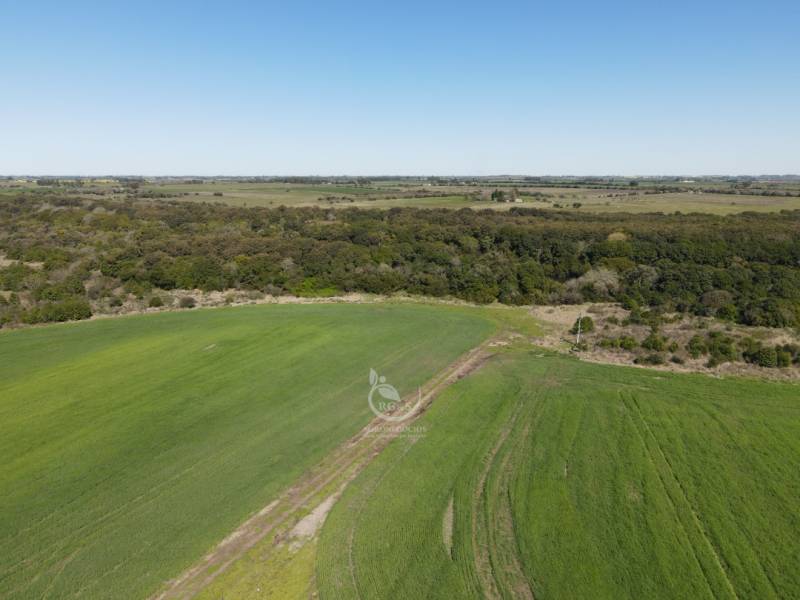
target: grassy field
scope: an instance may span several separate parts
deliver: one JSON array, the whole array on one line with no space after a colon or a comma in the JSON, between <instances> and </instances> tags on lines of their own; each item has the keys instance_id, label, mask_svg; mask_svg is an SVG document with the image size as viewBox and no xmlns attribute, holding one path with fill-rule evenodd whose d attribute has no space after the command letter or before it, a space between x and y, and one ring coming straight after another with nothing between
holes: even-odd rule
<instances>
[{"instance_id":1,"label":"grassy field","mask_svg":"<svg viewBox=\"0 0 800 600\"><path fill-rule=\"evenodd\" d=\"M234 183L221 182L217 183L191 184L151 184L144 187L144 191L149 191L168 194L190 194L183 198L190 201L219 201L238 206L289 206L318 204L320 198L327 196L347 196L355 199L372 191L366 187L335 185L315 185L268 183ZM224 194L220 196L214 196L215 193Z\"/></svg>"},{"instance_id":2,"label":"grassy field","mask_svg":"<svg viewBox=\"0 0 800 600\"><path fill-rule=\"evenodd\" d=\"M800 388L794 384L676 374L588 363L533 348L521 336L509 345L490 345L484 366L443 390L413 426L421 435L403 435L382 445L371 437L344 443L372 419L366 401L368 369L387 375L403 394L439 377L446 365L498 329L532 335L539 329L523 309L393 303L364 305L274 305L172 312L0 333L0 451L0 597L142 598L156 592L267 504L274 505L274 529L200 589L200 598L323 598L791 598L800 596L800 576L795 568L800 549ZM329 498L337 499L320 532L303 544L292 540L296 526Z\"/></svg>"},{"instance_id":3,"label":"grassy field","mask_svg":"<svg viewBox=\"0 0 800 600\"><path fill-rule=\"evenodd\" d=\"M266 306L202 310L129 317L0 333L0 452L0 598L142 598L155 591L165 580L174 577L305 471L368 422L371 416L366 400L370 367L386 374L402 393L412 390L491 332L495 325L475 311L407 304L371 306L346 305Z\"/></svg>"},{"instance_id":4,"label":"grassy field","mask_svg":"<svg viewBox=\"0 0 800 600\"><path fill-rule=\"evenodd\" d=\"M800 197L767 196L743 193L738 195L714 193L712 185L724 190L727 185L704 182L681 184L686 191L652 194L645 193L653 184L646 184L637 189L627 188L625 181L609 188L518 185L518 189L524 193L521 204L491 202L487 195L498 186L483 183L479 185L435 185L419 182L378 181L362 185L279 183L275 182L249 183L239 181L209 180L202 183L187 183L156 181L147 182L139 188L143 194L165 195L167 199L195 202L217 202L243 207L316 206L339 208L383 208L402 207L506 210L515 206L590 212L696 212L718 214L730 214L748 211L765 212L800 209ZM0 196L27 192L61 191L93 198L92 192L97 191L122 199L126 196L118 184L107 182L88 183L79 188L43 188L31 182L0 181ZM788 183L760 188L766 190L800 192L797 184ZM401 197L413 193L437 195L428 197ZM481 193L485 194L478 201L470 195ZM574 203L581 203L580 208L574 208Z\"/></svg>"},{"instance_id":5,"label":"grassy field","mask_svg":"<svg viewBox=\"0 0 800 600\"><path fill-rule=\"evenodd\" d=\"M476 200L467 196L481 189L488 193L495 188L489 187L478 188L467 186L418 186L396 187L389 185L354 186L279 184L208 183L199 185L177 184L148 185L143 189L166 193L190 193L182 198L189 201L219 201L238 206L316 206L378 208L406 207L433 208L463 208L507 210L515 205L557 210L556 203L565 209L576 210L571 206L576 202L581 203L580 211L597 212L697 212L717 214L729 214L747 211L759 212L800 209L800 197L774 197L770 196L680 192L660 194L645 194L641 192L629 196L627 190L607 189L542 187L519 187L524 192L546 194L546 202L524 195L522 204L496 203L488 199ZM399 198L390 196L405 192L439 193L443 196ZM330 202L324 200L328 195L347 199ZM213 196L216 191L224 196Z\"/></svg>"},{"instance_id":6,"label":"grassy field","mask_svg":"<svg viewBox=\"0 0 800 600\"><path fill-rule=\"evenodd\" d=\"M448 389L419 421L428 431L422 439L398 438L353 482L329 515L320 539L315 575L321 598L793 598L800 596L800 575L795 567L800 550L800 406L798 385L658 373L646 370L589 364L528 349L502 351L479 371Z\"/></svg>"},{"instance_id":7,"label":"grassy field","mask_svg":"<svg viewBox=\"0 0 800 600\"><path fill-rule=\"evenodd\" d=\"M337 208L359 207L364 208L391 208L397 206L409 206L421 208L463 208L505 210L521 204L491 202L487 197L477 201L468 195L482 190L487 196L494 187L452 186L397 186L382 182L365 186L280 184L275 183L220 183L188 184L151 184L142 188L149 191L171 194L189 193L181 198L190 201L215 201L238 206L331 206ZM629 191L616 189L532 187L520 186L520 191L543 194L546 202L524 195L521 206L550 209L558 209L557 204L564 209L574 210L572 205L577 202L582 203L579 210L587 212L696 212L718 214L729 214L748 211L766 212L800 209L800 198L750 195L678 192L663 194L645 194L643 190L628 196ZM446 195L423 198L395 198L403 192L441 193ZM324 200L328 196L339 197L338 201L330 202ZM214 197L214 192L224 194Z\"/></svg>"},{"instance_id":8,"label":"grassy field","mask_svg":"<svg viewBox=\"0 0 800 600\"><path fill-rule=\"evenodd\" d=\"M654 212L673 213L677 211L687 213L731 214L749 211L760 212L769 212L800 209L800 197L779 197L741 194L737 195L702 192L703 193L680 192L653 194L620 195L621 192L614 190L597 190L553 189L542 189L557 196L549 203L534 201L524 205L552 208L555 203L574 211L572 204L576 202L582 203L578 211L595 212L616 212L645 213Z\"/></svg>"}]
</instances>

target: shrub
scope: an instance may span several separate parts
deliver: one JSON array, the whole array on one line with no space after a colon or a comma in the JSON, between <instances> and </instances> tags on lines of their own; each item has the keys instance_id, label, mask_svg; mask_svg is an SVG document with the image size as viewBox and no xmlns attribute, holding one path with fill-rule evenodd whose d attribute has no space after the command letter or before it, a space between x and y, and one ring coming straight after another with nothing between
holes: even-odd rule
<instances>
[{"instance_id":1,"label":"shrub","mask_svg":"<svg viewBox=\"0 0 800 600\"><path fill-rule=\"evenodd\" d=\"M604 338L598 341L598 346L605 348L620 349L631 351L635 349L638 345L638 343L635 338L628 336L623 336L616 338Z\"/></svg>"},{"instance_id":2,"label":"shrub","mask_svg":"<svg viewBox=\"0 0 800 600\"><path fill-rule=\"evenodd\" d=\"M337 295L338 291L336 288L322 284L317 278L311 277L304 280L292 290L293 294L299 297L331 297Z\"/></svg>"},{"instance_id":3,"label":"shrub","mask_svg":"<svg viewBox=\"0 0 800 600\"><path fill-rule=\"evenodd\" d=\"M800 363L800 345L794 344L785 344L779 349L789 354L793 363L797 364Z\"/></svg>"},{"instance_id":4,"label":"shrub","mask_svg":"<svg viewBox=\"0 0 800 600\"><path fill-rule=\"evenodd\" d=\"M633 325L642 324L644 320L642 312L639 308L634 308L630 313L622 322L625 326L633 324Z\"/></svg>"},{"instance_id":5,"label":"shrub","mask_svg":"<svg viewBox=\"0 0 800 600\"><path fill-rule=\"evenodd\" d=\"M36 300L47 300L56 301L61 300L84 293L84 288L81 280L77 276L66 278L63 282L44 285L36 289L33 295Z\"/></svg>"},{"instance_id":6,"label":"shrub","mask_svg":"<svg viewBox=\"0 0 800 600\"><path fill-rule=\"evenodd\" d=\"M641 346L646 349L658 352L664 351L666 347L666 342L665 338L659 335L654 331L647 335L649 336L642 341Z\"/></svg>"},{"instance_id":7,"label":"shrub","mask_svg":"<svg viewBox=\"0 0 800 600\"><path fill-rule=\"evenodd\" d=\"M733 304L727 304L717 309L716 314L717 318L724 320L733 321L737 321L739 314L737 307Z\"/></svg>"},{"instance_id":8,"label":"shrub","mask_svg":"<svg viewBox=\"0 0 800 600\"><path fill-rule=\"evenodd\" d=\"M689 341L686 348L691 357L695 359L699 358L702 355L707 353L708 349L704 339L699 335L694 335Z\"/></svg>"},{"instance_id":9,"label":"shrub","mask_svg":"<svg viewBox=\"0 0 800 600\"><path fill-rule=\"evenodd\" d=\"M24 322L33 324L35 323L58 322L87 319L92 316L91 306L85 300L78 298L71 298L57 302L44 303L29 310L23 317Z\"/></svg>"},{"instance_id":10,"label":"shrub","mask_svg":"<svg viewBox=\"0 0 800 600\"><path fill-rule=\"evenodd\" d=\"M776 349L769 347L762 347L755 353L754 362L759 366L767 368L774 368L778 366L778 358Z\"/></svg>"},{"instance_id":11,"label":"shrub","mask_svg":"<svg viewBox=\"0 0 800 600\"><path fill-rule=\"evenodd\" d=\"M161 297L159 296L152 296L149 301L148 305L152 308L156 308L163 307L164 303Z\"/></svg>"},{"instance_id":12,"label":"shrub","mask_svg":"<svg viewBox=\"0 0 800 600\"><path fill-rule=\"evenodd\" d=\"M708 334L707 344L710 353L730 361L736 360L738 356L735 344L735 339L720 332L712 332Z\"/></svg>"},{"instance_id":13,"label":"shrub","mask_svg":"<svg viewBox=\"0 0 800 600\"><path fill-rule=\"evenodd\" d=\"M577 334L580 328L581 333L588 333L594 331L595 325L593 319L589 316L584 316L578 318L572 328L570 333Z\"/></svg>"},{"instance_id":14,"label":"shrub","mask_svg":"<svg viewBox=\"0 0 800 600\"><path fill-rule=\"evenodd\" d=\"M19 291L25 288L24 281L34 271L23 264L17 263L0 270L0 289Z\"/></svg>"},{"instance_id":15,"label":"shrub","mask_svg":"<svg viewBox=\"0 0 800 600\"><path fill-rule=\"evenodd\" d=\"M762 345L760 342L750 337L740 340L739 345L742 351L742 354L745 361L753 363L759 350L761 349Z\"/></svg>"},{"instance_id":16,"label":"shrub","mask_svg":"<svg viewBox=\"0 0 800 600\"><path fill-rule=\"evenodd\" d=\"M180 298L179 303L179 308L190 309L196 307L196 301L193 297L185 296Z\"/></svg>"},{"instance_id":17,"label":"shrub","mask_svg":"<svg viewBox=\"0 0 800 600\"><path fill-rule=\"evenodd\" d=\"M634 311L638 311L639 307L639 304L636 299L626 295L621 300L621 305L623 308L632 312Z\"/></svg>"},{"instance_id":18,"label":"shrub","mask_svg":"<svg viewBox=\"0 0 800 600\"><path fill-rule=\"evenodd\" d=\"M663 355L659 353L653 353L640 357L638 357L634 360L635 364L654 365L659 365L664 364L665 360Z\"/></svg>"}]
</instances>

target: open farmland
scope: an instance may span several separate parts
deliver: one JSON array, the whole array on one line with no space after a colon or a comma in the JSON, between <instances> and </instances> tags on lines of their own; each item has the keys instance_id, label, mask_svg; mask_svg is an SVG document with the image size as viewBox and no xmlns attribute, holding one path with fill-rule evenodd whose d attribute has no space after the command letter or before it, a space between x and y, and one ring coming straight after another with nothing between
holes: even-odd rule
<instances>
[{"instance_id":1,"label":"open farmland","mask_svg":"<svg viewBox=\"0 0 800 600\"><path fill-rule=\"evenodd\" d=\"M0 596L108 598L256 598L537 597L795 597L799 587L790 562L797 556L798 385L716 379L586 364L536 348L542 344L598 360L596 352L626 349L626 361L645 359L719 375L739 361L785 379L796 378L800 288L797 235L800 213L729 215L602 215L570 210L461 211L235 207L138 196L125 199L76 197L45 189L0 201L0 326L0 398L0 446L6 459L0 473ZM376 419L365 403L370 367L389 379L407 401L420 385L421 409L411 433L371 431ZM584 310L598 319L577 346L568 332ZM147 311L158 313L38 328L43 323ZM194 305L278 304L176 312Z\"/></svg>"},{"instance_id":2,"label":"open farmland","mask_svg":"<svg viewBox=\"0 0 800 600\"><path fill-rule=\"evenodd\" d=\"M532 347L529 339L541 331L523 309L405 303L251 306L134 316L5 332L0 335L2 450L7 458L0 472L0 593L3 597L160 598L493 598L791 598L800 593L796 570L800 457L800 391L797 384L707 377L587 363ZM424 410L418 418L390 434L369 431L376 421L365 402L369 367L387 375L405 397L420 385Z\"/></svg>"},{"instance_id":3,"label":"open farmland","mask_svg":"<svg viewBox=\"0 0 800 600\"><path fill-rule=\"evenodd\" d=\"M367 423L372 416L365 400L369 368L389 374L403 393L415 388L490 333L494 325L473 311L417 305L316 305L312 306L259 306L137 316L7 332L0 334L0 449L4 458L0 473L0 596L6 598L72 597L89 598L144 598L190 564L314 464Z\"/></svg>"},{"instance_id":4,"label":"open farmland","mask_svg":"<svg viewBox=\"0 0 800 600\"><path fill-rule=\"evenodd\" d=\"M183 198L190 201L222 201L228 204L238 206L286 206L319 204L321 198L328 196L346 197L356 199L369 193L371 188L349 185L343 185L275 183L211 182L195 184L175 183L153 183L143 186L143 191L158 194L188 194Z\"/></svg>"},{"instance_id":5,"label":"open farmland","mask_svg":"<svg viewBox=\"0 0 800 600\"><path fill-rule=\"evenodd\" d=\"M493 190L519 191L522 206L595 212L672 213L677 211L687 213L731 214L749 211L764 212L800 209L800 185L793 183L762 183L750 188L738 189L728 183L704 180L660 186L658 182L644 181L635 187L629 186L630 180L599 182L592 185L565 185L557 180L546 186L511 180L476 180L470 183L450 181L427 182L423 179L402 181L384 180L369 180L358 185L351 183L250 183L210 180L198 184L151 182L140 188L147 194L176 194L189 201L218 201L237 206L316 206L376 208L399 207L506 210L516 204L495 202L489 197ZM763 191L789 195L761 195Z\"/></svg>"},{"instance_id":6,"label":"open farmland","mask_svg":"<svg viewBox=\"0 0 800 600\"><path fill-rule=\"evenodd\" d=\"M799 0L755 2L470 2L177 2L9 2L3 6L2 142L0 146L0 600L800 600L800 157Z\"/></svg>"},{"instance_id":7,"label":"open farmland","mask_svg":"<svg viewBox=\"0 0 800 600\"><path fill-rule=\"evenodd\" d=\"M585 185L572 184L556 178L547 185L511 180L478 179L469 182L444 180L431 183L424 179L370 179L297 182L239 180L235 178L177 179L144 179L134 186L111 179L64 180L56 185L38 185L32 180L0 180L0 196L24 193L35 194L68 192L73 195L95 200L99 196L122 200L128 198L175 199L190 202L214 202L239 207L286 207L377 208L386 209L398 207L507 210L514 206L587 212L674 213L734 214L744 212L771 212L800 209L800 184L793 182L760 182L744 189L727 182L700 180L687 183L675 182L665 185L657 181L638 181L635 187L630 186L631 180L611 180ZM519 193L519 203L493 201L490 194L496 190Z\"/></svg>"},{"instance_id":8,"label":"open farmland","mask_svg":"<svg viewBox=\"0 0 800 600\"><path fill-rule=\"evenodd\" d=\"M794 196L779 197L748 194L727 194L699 191L685 191L651 194L636 192L621 192L613 189L601 190L549 189L556 196L551 203L532 201L525 205L548 208L560 203L564 209L574 208L573 203L582 204L577 210L588 212L609 213L625 212L630 213L652 213L659 212L667 214L678 212L726 215L744 212L771 212L800 209L800 197Z\"/></svg>"},{"instance_id":9,"label":"open farmland","mask_svg":"<svg viewBox=\"0 0 800 600\"><path fill-rule=\"evenodd\" d=\"M316 576L321 598L792 598L800 595L800 578L797 571L800 476L800 413L797 385L674 374L589 364L528 349L503 351L477 372L448 389L420 420L428 433L420 439L399 437L353 482L330 514L320 537Z\"/></svg>"},{"instance_id":10,"label":"open farmland","mask_svg":"<svg viewBox=\"0 0 800 600\"><path fill-rule=\"evenodd\" d=\"M447 188L448 195L419 198L403 198L381 197L374 199L355 198L352 204L343 204L339 206L356 206L364 208L386 208L399 207L507 210L516 206L554 210L566 210L574 212L613 213L698 213L724 215L746 212L771 212L800 209L800 197L793 196L779 197L742 194L738 195L688 191L655 194L621 191L614 189L534 188L520 187L520 192L527 194L543 194L539 196L522 195L520 203L498 203L485 198L477 200L467 195L472 190L466 189L460 195L457 188ZM316 202L312 204L325 206L325 202ZM488 193L492 190L486 188L483 192Z\"/></svg>"}]
</instances>

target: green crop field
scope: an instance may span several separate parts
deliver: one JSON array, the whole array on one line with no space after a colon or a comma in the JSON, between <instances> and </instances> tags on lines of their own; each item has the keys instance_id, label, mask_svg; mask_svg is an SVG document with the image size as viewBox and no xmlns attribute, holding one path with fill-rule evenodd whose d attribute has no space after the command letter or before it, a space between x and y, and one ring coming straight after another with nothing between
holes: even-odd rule
<instances>
[{"instance_id":1,"label":"green crop field","mask_svg":"<svg viewBox=\"0 0 800 600\"><path fill-rule=\"evenodd\" d=\"M800 576L795 568L800 549L800 389L797 384L709 377L587 363L534 348L525 336L490 348L483 366L444 389L414 424L414 436L400 435L379 452L371 441L346 442L372 419L366 400L369 368L387 375L403 394L437 377L448 364L499 329L533 335L538 329L524 310L406 303L256 306L161 313L0 333L0 451L0 597L144 598L162 589L254 514L281 498L274 532L239 550L225 571L198 587L176 587L168 597L189 597L193 588L204 598L377 598L790 598L800 596ZM310 543L293 542L289 531L327 498L335 498L333 508ZM284 492L292 485L308 498L295 506Z\"/></svg>"},{"instance_id":2,"label":"green crop field","mask_svg":"<svg viewBox=\"0 0 800 600\"><path fill-rule=\"evenodd\" d=\"M316 576L321 598L693 598L796 598L800 596L800 537L800 389L797 385L699 376L590 364L528 348L502 351L477 372L448 389L419 421L427 431L421 439L399 437L350 485L329 516L319 542Z\"/></svg>"},{"instance_id":3,"label":"green crop field","mask_svg":"<svg viewBox=\"0 0 800 600\"><path fill-rule=\"evenodd\" d=\"M413 389L493 331L494 324L474 311L411 304L364 306L360 305L259 306L176 312L0 332L0 598L144 598L186 568L310 467L368 422L371 416L366 400L370 367L387 374L403 393Z\"/></svg>"}]
</instances>

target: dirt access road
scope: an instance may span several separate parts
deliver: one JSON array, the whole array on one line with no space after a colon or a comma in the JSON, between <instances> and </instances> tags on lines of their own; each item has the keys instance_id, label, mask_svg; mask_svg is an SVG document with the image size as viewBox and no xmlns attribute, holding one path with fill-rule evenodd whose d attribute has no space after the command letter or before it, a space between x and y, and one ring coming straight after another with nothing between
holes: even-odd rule
<instances>
[{"instance_id":1,"label":"dirt access road","mask_svg":"<svg viewBox=\"0 0 800 600\"><path fill-rule=\"evenodd\" d=\"M194 597L267 536L273 536L273 547L277 549L287 544L296 546L317 535L325 518L346 486L402 431L394 425L410 426L428 408L433 400L447 387L480 367L491 355L499 340L495 337L470 350L425 384L421 391L421 402L417 410L400 424L390 423L377 417L359 432L328 455L322 462L311 469L293 485L239 526L198 562L176 578L167 582L158 593L151 596L151 600L186 599ZM405 399L412 402L418 398L414 397Z\"/></svg>"}]
</instances>

